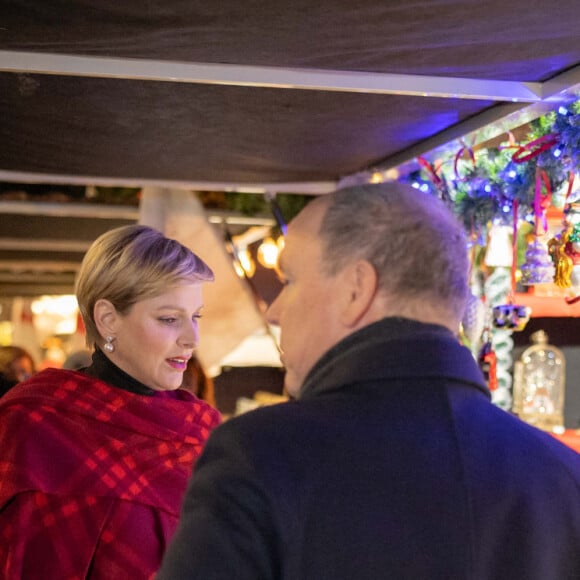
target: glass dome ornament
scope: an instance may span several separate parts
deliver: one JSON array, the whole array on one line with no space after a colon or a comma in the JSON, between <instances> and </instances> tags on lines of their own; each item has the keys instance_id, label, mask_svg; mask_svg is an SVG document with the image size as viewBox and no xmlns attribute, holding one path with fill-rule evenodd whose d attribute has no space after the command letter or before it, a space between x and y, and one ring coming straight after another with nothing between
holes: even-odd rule
<instances>
[{"instance_id":1,"label":"glass dome ornament","mask_svg":"<svg viewBox=\"0 0 580 580\"><path fill-rule=\"evenodd\" d=\"M533 344L524 351L514 367L513 412L526 422L544 430L559 433L564 432L564 420L563 416L565 388L565 359L563 353L557 348L548 343L548 336L542 329L532 334L530 338Z\"/></svg>"},{"instance_id":2,"label":"glass dome ornament","mask_svg":"<svg viewBox=\"0 0 580 580\"><path fill-rule=\"evenodd\" d=\"M522 275L520 282L524 285L535 285L552 283L554 281L555 269L553 261L546 244L541 241L538 236L534 236L533 240L528 246L525 258L525 262L520 268Z\"/></svg>"}]
</instances>

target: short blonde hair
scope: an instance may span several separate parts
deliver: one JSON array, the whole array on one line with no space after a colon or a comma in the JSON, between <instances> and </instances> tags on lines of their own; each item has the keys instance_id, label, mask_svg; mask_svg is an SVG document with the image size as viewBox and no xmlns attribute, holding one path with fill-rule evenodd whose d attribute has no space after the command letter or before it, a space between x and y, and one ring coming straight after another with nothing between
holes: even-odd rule
<instances>
[{"instance_id":1,"label":"short blonde hair","mask_svg":"<svg viewBox=\"0 0 580 580\"><path fill-rule=\"evenodd\" d=\"M99 299L105 299L111 302L119 313L126 314L136 302L159 295L169 287L187 280L196 281L213 281L214 277L213 272L205 262L190 250L177 241L166 237L156 229L142 225L130 225L111 230L97 238L85 255L76 279L75 290L80 312L85 326L87 346L91 347L98 343L101 338L94 321L94 306Z\"/></svg>"}]
</instances>

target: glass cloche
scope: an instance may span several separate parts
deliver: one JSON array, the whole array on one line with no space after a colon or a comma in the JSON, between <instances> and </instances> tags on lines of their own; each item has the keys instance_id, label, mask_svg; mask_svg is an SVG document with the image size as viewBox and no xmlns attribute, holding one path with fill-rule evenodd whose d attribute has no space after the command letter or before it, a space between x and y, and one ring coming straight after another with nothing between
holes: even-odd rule
<instances>
[{"instance_id":1,"label":"glass cloche","mask_svg":"<svg viewBox=\"0 0 580 580\"><path fill-rule=\"evenodd\" d=\"M532 334L530 338L533 344L524 351L514 367L513 411L523 420L543 430L563 433L564 425L565 361L563 353L557 348L548 343L548 337L545 331L540 330Z\"/></svg>"}]
</instances>

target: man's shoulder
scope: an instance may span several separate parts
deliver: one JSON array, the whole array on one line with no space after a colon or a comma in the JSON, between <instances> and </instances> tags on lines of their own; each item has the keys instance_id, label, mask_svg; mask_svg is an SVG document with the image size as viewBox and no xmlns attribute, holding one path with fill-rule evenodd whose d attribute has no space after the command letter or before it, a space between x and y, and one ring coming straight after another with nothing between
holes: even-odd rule
<instances>
[{"instance_id":1,"label":"man's shoulder","mask_svg":"<svg viewBox=\"0 0 580 580\"><path fill-rule=\"evenodd\" d=\"M265 449L279 445L286 445L287 441L299 441L306 437L311 430L313 425L319 425L322 420L330 420L326 413L313 412L309 401L298 401L293 400L266 406L229 418L211 432L210 439L215 444L224 445L228 447L234 446L245 449L253 448Z\"/></svg>"},{"instance_id":2,"label":"man's shoulder","mask_svg":"<svg viewBox=\"0 0 580 580\"><path fill-rule=\"evenodd\" d=\"M219 428L221 429L245 431L247 430L262 429L281 420L288 421L299 414L301 405L295 400L288 401L260 407L234 416L225 421Z\"/></svg>"}]
</instances>

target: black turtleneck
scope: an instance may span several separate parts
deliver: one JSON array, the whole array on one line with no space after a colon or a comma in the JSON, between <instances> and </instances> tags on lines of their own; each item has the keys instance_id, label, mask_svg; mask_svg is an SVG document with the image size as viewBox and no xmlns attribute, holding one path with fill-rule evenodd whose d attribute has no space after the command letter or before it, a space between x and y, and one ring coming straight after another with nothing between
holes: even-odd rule
<instances>
[{"instance_id":1,"label":"black turtleneck","mask_svg":"<svg viewBox=\"0 0 580 580\"><path fill-rule=\"evenodd\" d=\"M78 371L84 374L98 379L110 385L138 394L152 396L157 392L146 386L129 375L114 364L106 356L100 349L96 348L92 356L92 363L90 366L83 368Z\"/></svg>"}]
</instances>

